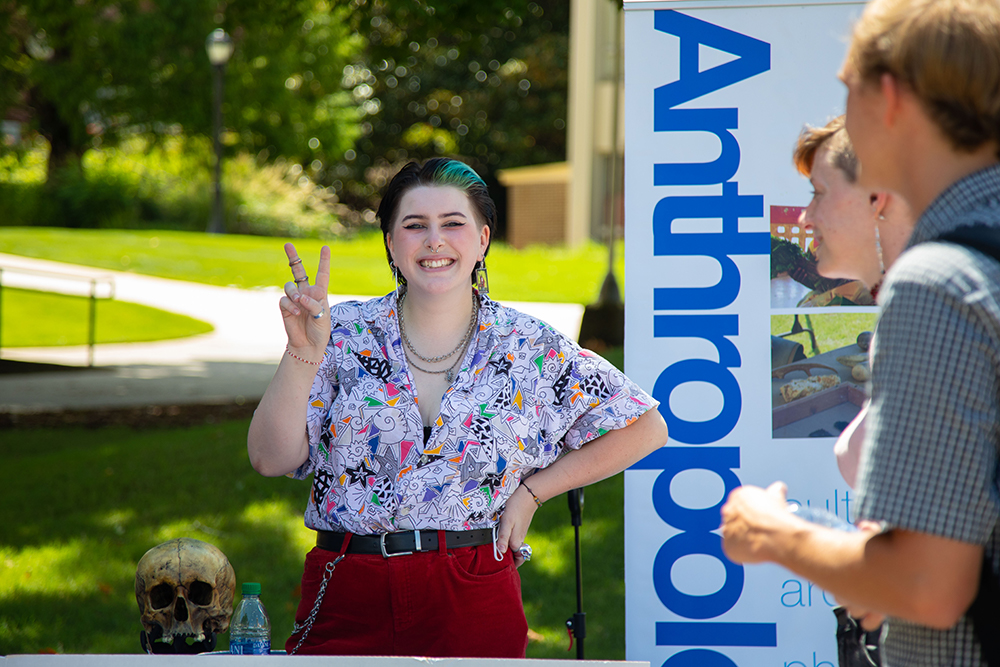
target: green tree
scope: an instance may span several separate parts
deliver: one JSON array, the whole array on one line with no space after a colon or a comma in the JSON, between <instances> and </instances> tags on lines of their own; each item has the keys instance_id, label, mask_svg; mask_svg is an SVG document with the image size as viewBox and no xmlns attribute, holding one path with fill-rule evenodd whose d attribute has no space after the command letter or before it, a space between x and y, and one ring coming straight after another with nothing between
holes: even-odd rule
<instances>
[{"instance_id":1,"label":"green tree","mask_svg":"<svg viewBox=\"0 0 1000 667\"><path fill-rule=\"evenodd\" d=\"M111 144L128 135L211 134L212 71L203 48L206 35L220 26L231 35L236 49L227 70L224 112L227 144L249 151L288 157L317 166L340 157L357 136L358 113L350 93L342 87L342 70L361 45L360 39L351 36L347 22L349 7L321 0L101 0L69 2L62 0L0 0L0 114L14 105L29 110L32 128L50 142L49 179L68 166L77 165L90 146Z\"/></svg>"},{"instance_id":2,"label":"green tree","mask_svg":"<svg viewBox=\"0 0 1000 667\"><path fill-rule=\"evenodd\" d=\"M569 3L564 0L352 0L350 18L352 29L366 39L366 46L355 64L345 72L345 82L351 85L364 115L356 150L326 176L344 199L358 207L370 206L379 187L402 161L441 155L461 156L495 185L494 172L500 168L564 160L569 36Z\"/></svg>"}]
</instances>

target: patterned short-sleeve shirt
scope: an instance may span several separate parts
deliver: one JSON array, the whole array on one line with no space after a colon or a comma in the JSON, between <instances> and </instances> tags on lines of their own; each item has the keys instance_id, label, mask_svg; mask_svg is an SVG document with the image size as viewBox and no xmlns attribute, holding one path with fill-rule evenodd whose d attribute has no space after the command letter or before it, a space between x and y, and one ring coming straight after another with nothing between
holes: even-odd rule
<instances>
[{"instance_id":1,"label":"patterned short-sleeve shirt","mask_svg":"<svg viewBox=\"0 0 1000 667\"><path fill-rule=\"evenodd\" d=\"M658 403L604 359L586 350L541 321L480 296L478 327L454 380L442 398L440 412L426 443L413 380L403 349L396 315L397 297L394 293L365 302L346 302L331 307L332 336L311 390L307 412L309 460L293 474L298 478L314 477L304 521L309 528L366 534L417 529L467 530L492 527L523 477L554 462L560 455L610 431L627 425Z\"/></svg>"},{"instance_id":2,"label":"patterned short-sleeve shirt","mask_svg":"<svg viewBox=\"0 0 1000 667\"><path fill-rule=\"evenodd\" d=\"M984 546L997 571L1000 561L1000 536L997 531L1000 508L997 474L1000 426L1000 262L956 244L926 243L957 227L978 224L1000 227L1000 165L966 177L946 190L928 208L918 222L908 248L890 270L880 294L882 309L872 350L872 399L860 464L858 517L887 522L890 526ZM889 619L883 645L883 663L889 667L905 665L984 665L968 616L951 629L937 630L898 619Z\"/></svg>"}]
</instances>

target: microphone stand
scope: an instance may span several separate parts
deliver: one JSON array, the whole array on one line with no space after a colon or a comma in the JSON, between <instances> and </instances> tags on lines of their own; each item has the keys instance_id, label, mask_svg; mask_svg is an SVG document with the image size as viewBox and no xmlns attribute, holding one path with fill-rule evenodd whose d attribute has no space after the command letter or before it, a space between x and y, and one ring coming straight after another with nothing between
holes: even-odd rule
<instances>
[{"instance_id":1,"label":"microphone stand","mask_svg":"<svg viewBox=\"0 0 1000 667\"><path fill-rule=\"evenodd\" d=\"M582 523L582 508L584 500L584 488L577 488L567 492L571 519L575 534L576 580L577 612L566 622L568 630L577 643L576 659L584 660L584 640L586 636L586 615L582 610L582 569L580 539L580 527Z\"/></svg>"}]
</instances>

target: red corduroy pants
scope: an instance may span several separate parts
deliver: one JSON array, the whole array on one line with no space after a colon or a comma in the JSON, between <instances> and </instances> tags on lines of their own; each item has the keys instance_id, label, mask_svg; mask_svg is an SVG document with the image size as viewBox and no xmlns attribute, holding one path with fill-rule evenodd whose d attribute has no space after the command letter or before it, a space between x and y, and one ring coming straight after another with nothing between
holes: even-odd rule
<instances>
[{"instance_id":1,"label":"red corduroy pants","mask_svg":"<svg viewBox=\"0 0 1000 667\"><path fill-rule=\"evenodd\" d=\"M492 544L385 558L380 555L347 554L332 573L317 617L298 655L395 655L400 656L524 658L527 644L527 625L523 609L520 581L509 549L500 563L494 557ZM312 611L327 563L334 561L339 554L315 548L306 555L301 598L295 622L301 624ZM290 653L301 639L301 633L292 635L285 644Z\"/></svg>"}]
</instances>

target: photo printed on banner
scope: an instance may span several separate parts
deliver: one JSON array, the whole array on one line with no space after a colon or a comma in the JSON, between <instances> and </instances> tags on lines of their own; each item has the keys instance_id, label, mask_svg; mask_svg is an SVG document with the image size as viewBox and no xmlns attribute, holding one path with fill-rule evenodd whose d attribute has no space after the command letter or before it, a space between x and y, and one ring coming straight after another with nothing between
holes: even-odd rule
<instances>
[{"instance_id":1,"label":"photo printed on banner","mask_svg":"<svg viewBox=\"0 0 1000 667\"><path fill-rule=\"evenodd\" d=\"M771 366L772 434L773 438L826 438L838 436L854 418L863 406L867 396L866 384L870 376L868 353L876 318L875 312L825 313L797 312L793 314L771 316Z\"/></svg>"},{"instance_id":2,"label":"photo printed on banner","mask_svg":"<svg viewBox=\"0 0 1000 667\"><path fill-rule=\"evenodd\" d=\"M801 217L805 209L800 206L781 206L771 205L769 210L771 242L770 269L770 301L772 309L807 308L841 306L875 306L875 301L870 291L861 281L839 278L831 278L820 275L817 265L817 251L821 241L812 227L802 224Z\"/></svg>"}]
</instances>

